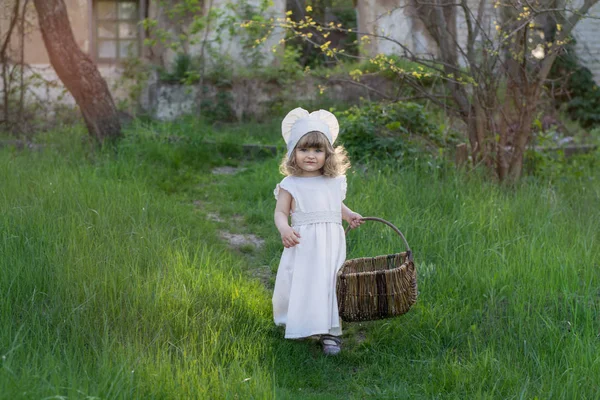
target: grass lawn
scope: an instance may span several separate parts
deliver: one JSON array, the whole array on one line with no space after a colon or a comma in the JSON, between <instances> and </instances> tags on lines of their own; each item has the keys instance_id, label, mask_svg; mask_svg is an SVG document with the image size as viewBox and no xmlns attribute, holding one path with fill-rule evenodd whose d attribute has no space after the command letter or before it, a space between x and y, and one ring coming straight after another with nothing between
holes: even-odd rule
<instances>
[{"instance_id":1,"label":"grass lawn","mask_svg":"<svg viewBox=\"0 0 600 400\"><path fill-rule=\"evenodd\" d=\"M272 221L274 185L280 181L276 159L268 158L241 161L237 137L251 143L280 143L276 125L211 128L188 121L180 125L132 126L116 154L95 154L81 146L82 129L66 130L43 139L50 146L40 152L0 149L0 314L0 399L73 398L147 399L220 398L335 399L435 398L596 399L600 390L600 175L597 170L579 180L544 181L526 178L517 188L502 188L479 178L417 164L403 169L360 165L348 174L349 190L346 203L364 216L380 216L400 227L416 255L420 294L417 305L404 317L345 326L343 354L335 358L323 358L316 343L284 340L282 330L272 325L270 293L282 246ZM348 257L385 254L402 250L401 241L385 226L370 222L348 235ZM266 240L262 248L229 249L218 236L220 230L255 234ZM211 168L228 165L246 168L235 175L213 175ZM207 218L217 212L221 221Z\"/></svg>"}]
</instances>

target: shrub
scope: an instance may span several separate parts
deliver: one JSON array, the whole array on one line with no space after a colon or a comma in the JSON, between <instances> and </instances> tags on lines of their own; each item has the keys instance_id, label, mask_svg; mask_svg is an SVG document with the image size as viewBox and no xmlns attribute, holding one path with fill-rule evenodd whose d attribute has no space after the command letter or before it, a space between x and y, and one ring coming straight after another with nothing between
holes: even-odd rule
<instances>
[{"instance_id":1,"label":"shrub","mask_svg":"<svg viewBox=\"0 0 600 400\"><path fill-rule=\"evenodd\" d=\"M565 47L561 55L557 58L552 67L549 77L551 79L558 79L566 76L566 91L557 96L558 101L566 102L566 110L571 119L578 120L582 127L587 128L600 126L600 91L596 83L590 70L586 67L582 66L575 52L575 40L571 40Z\"/></svg>"},{"instance_id":2,"label":"shrub","mask_svg":"<svg viewBox=\"0 0 600 400\"><path fill-rule=\"evenodd\" d=\"M598 147L600 140L594 139L599 137L600 129L596 128L590 132L590 137L586 140L585 144L591 146L596 146L596 150L568 155L565 148L561 149L562 145L561 141L565 139L561 133L551 128L546 131L541 131L536 134L534 146L530 146L526 152L524 161L525 163L524 168L528 175L553 180L559 179L563 180L586 179L594 175L592 171L598 168L600 164L600 149ZM541 123L537 121L539 127L541 128ZM582 144L575 141L573 144Z\"/></svg>"},{"instance_id":3,"label":"shrub","mask_svg":"<svg viewBox=\"0 0 600 400\"><path fill-rule=\"evenodd\" d=\"M407 79L404 77L408 76L420 85L424 87L431 87L435 82L439 74L435 69L428 67L416 62L411 61L404 57L397 55L379 55L372 59L359 63L357 67L363 74L374 73L380 73L389 79L397 80ZM397 70L403 72L395 72L390 66L393 65Z\"/></svg>"},{"instance_id":4,"label":"shrub","mask_svg":"<svg viewBox=\"0 0 600 400\"><path fill-rule=\"evenodd\" d=\"M340 140L355 161L383 160L400 161L422 157L431 158L439 155L450 141L454 142L455 138L451 136L445 137L442 128L431 122L431 117L420 104L409 102L383 104L373 103L353 107L339 114L340 125L341 129Z\"/></svg>"},{"instance_id":5,"label":"shrub","mask_svg":"<svg viewBox=\"0 0 600 400\"><path fill-rule=\"evenodd\" d=\"M525 170L528 175L551 180L561 180L565 181L574 180L582 180L593 179L594 175L592 171L598 168L600 156L600 151L598 150L587 153L573 155L569 157L565 156L564 150L552 151L545 152L528 149L525 158Z\"/></svg>"},{"instance_id":6,"label":"shrub","mask_svg":"<svg viewBox=\"0 0 600 400\"><path fill-rule=\"evenodd\" d=\"M159 79L164 82L188 84L196 83L199 79L197 62L195 62L191 56L185 53L178 53L172 63L171 71L160 67L157 68Z\"/></svg>"}]
</instances>

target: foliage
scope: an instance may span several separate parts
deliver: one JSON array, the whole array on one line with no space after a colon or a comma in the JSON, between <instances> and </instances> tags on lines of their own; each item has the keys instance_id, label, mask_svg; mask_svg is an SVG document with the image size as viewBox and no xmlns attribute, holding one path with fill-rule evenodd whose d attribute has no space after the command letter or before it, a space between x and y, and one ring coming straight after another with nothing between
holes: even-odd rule
<instances>
[{"instance_id":1,"label":"foliage","mask_svg":"<svg viewBox=\"0 0 600 400\"><path fill-rule=\"evenodd\" d=\"M122 72L113 85L113 91L118 92L125 92L125 97L119 97L117 104L117 108L121 110L126 110L132 114L137 114L142 93L147 85L152 72L152 66L140 58L132 57L121 60Z\"/></svg>"},{"instance_id":2,"label":"foliage","mask_svg":"<svg viewBox=\"0 0 600 400\"><path fill-rule=\"evenodd\" d=\"M254 135L256 141L280 140L276 125L238 125L219 131L194 119L171 123L133 124L115 154L88 153L82 146L83 128L68 128L45 136L47 148L39 152L0 150L0 291L1 350L0 391L5 398L216 399L261 399L512 398L596 398L600 371L597 336L599 271L593 267L600 258L598 242L600 178L597 169L587 177L550 182L540 178L526 180L508 190L473 175L466 176L417 163L400 168L374 165L365 172L356 167L349 172L346 204L362 214L379 216L395 223L405 235L416 257L420 293L417 305L402 318L344 325L344 350L338 359L324 358L313 341L286 340L272 321L270 288L283 246L273 226L273 187L281 180L276 159L247 163L244 171L232 176L215 176L210 169L218 165L241 165L234 143ZM399 238L383 224L368 223L348 234L348 257L371 256L403 250ZM264 248L232 251L220 242L218 232L225 229L264 237ZM203 141L208 139L231 141L221 154ZM208 218L215 212L225 221L219 222Z\"/></svg>"},{"instance_id":3,"label":"foliage","mask_svg":"<svg viewBox=\"0 0 600 400\"><path fill-rule=\"evenodd\" d=\"M197 71L197 67L194 63L192 56L186 53L178 53L175 57L171 69L158 68L159 74L158 76L161 81L168 82L186 84L192 84L197 83L199 79Z\"/></svg>"},{"instance_id":4,"label":"foliage","mask_svg":"<svg viewBox=\"0 0 600 400\"><path fill-rule=\"evenodd\" d=\"M352 2L347 2L339 7L332 10L334 17L341 26L348 28L358 28L357 13L353 0ZM346 54L357 55L359 54L359 49L357 37L357 29L352 29L352 31L346 33L338 43L338 47L345 50Z\"/></svg>"},{"instance_id":5,"label":"foliage","mask_svg":"<svg viewBox=\"0 0 600 400\"><path fill-rule=\"evenodd\" d=\"M255 5L243 0L228 3L220 7L210 7L205 10L204 2L199 0L189 0L173 5L163 0L159 5L165 10L167 18L174 29L162 27L157 19L150 18L143 21L143 25L150 33L144 45L154 48L162 46L175 54L173 65L168 67L159 76L169 81L176 81L186 84L193 84L204 79L206 74L217 70L224 64L230 71L233 67L227 58L229 56L224 49L227 41L234 41L242 45L243 52L242 56L248 67L253 68L261 66L264 56L261 44L264 38L270 35L271 31L267 25L269 2L264 0ZM242 21L250 20L254 23L245 29L240 27ZM192 47L196 49L197 55L192 57L190 51Z\"/></svg>"},{"instance_id":6,"label":"foliage","mask_svg":"<svg viewBox=\"0 0 600 400\"><path fill-rule=\"evenodd\" d=\"M258 7L250 4L249 2L242 0L236 4L230 3L231 10L235 10L235 17L230 19L225 26L236 27L235 31L231 31L231 37L235 36L240 42L243 47L243 56L247 68L256 69L263 67L265 56L262 49L263 38L269 37L273 33L273 29L268 25L269 17L266 12L270 4L269 0L261 0ZM241 21L251 21L254 22L245 29L241 28ZM213 59L218 55L213 53Z\"/></svg>"},{"instance_id":7,"label":"foliage","mask_svg":"<svg viewBox=\"0 0 600 400\"><path fill-rule=\"evenodd\" d=\"M525 158L525 167L526 171L529 176L541 177L550 180L588 180L592 175L593 171L599 167L600 153L598 150L583 154L578 154L567 157L565 155L564 150L550 151L537 151L529 148Z\"/></svg>"},{"instance_id":8,"label":"foliage","mask_svg":"<svg viewBox=\"0 0 600 400\"><path fill-rule=\"evenodd\" d=\"M0 52L0 131L9 133L16 138L24 138L28 140L38 131L51 129L64 113L64 105L62 101L68 92L62 85L58 79L49 79L44 76L44 67L39 65L30 65L25 58L32 40L31 34L40 28L37 25L37 17L34 5L30 3L13 0L0 4ZM53 101L49 101L39 94L44 92L48 93L55 93Z\"/></svg>"},{"instance_id":9,"label":"foliage","mask_svg":"<svg viewBox=\"0 0 600 400\"><path fill-rule=\"evenodd\" d=\"M573 150L574 154L565 155L565 151L570 151L565 148L563 142L566 138L554 129L550 129L546 131L540 131L536 134L534 144L529 147L525 156L525 170L530 177L540 177L547 180L585 180L594 175L593 171L600 168L600 141L596 132L591 133L592 140L587 137L585 143L579 143L581 139L569 137L572 141L572 146L580 146L585 145L589 151L585 150L578 153ZM539 126L542 124L537 121Z\"/></svg>"},{"instance_id":10,"label":"foliage","mask_svg":"<svg viewBox=\"0 0 600 400\"><path fill-rule=\"evenodd\" d=\"M344 52L349 55L358 56L359 52L356 30L357 26L357 16L353 1L344 0L338 1L308 0L301 3L292 3L286 19L294 29L286 32L286 45L300 48L300 56L299 61L302 69L307 68L312 69L332 66L336 64L336 59L320 50L319 46L329 42L331 47ZM324 32L318 29L317 25L309 23L314 22L324 26L328 25L341 26L351 31L339 30L332 32ZM310 19L306 19L306 15L310 15ZM307 36L309 41L305 40Z\"/></svg>"},{"instance_id":11,"label":"foliage","mask_svg":"<svg viewBox=\"0 0 600 400\"><path fill-rule=\"evenodd\" d=\"M223 64L220 68L213 69L208 76L208 80L216 91L214 92L209 92L209 86L203 83L201 89L203 94L200 106L200 113L207 121L214 122L232 122L237 120L233 106L233 97L231 93L232 78L231 71L222 60Z\"/></svg>"},{"instance_id":12,"label":"foliage","mask_svg":"<svg viewBox=\"0 0 600 400\"><path fill-rule=\"evenodd\" d=\"M261 39L272 34L266 24L270 2L264 0L255 5L245 0L228 2L223 6L213 7L211 2L207 8L204 2L199 0L189 0L174 3L162 0L159 4L165 12L171 27L162 27L159 20L150 18L143 21L143 25L150 33L144 44L153 48L162 46L175 54L171 65L164 67L158 67L158 76L161 81L171 82L186 85L201 85L200 90L202 95L199 109L206 120L228 122L236 119L232 106L233 100L230 90L234 64L230 55L224 48L228 41L240 44L242 48L241 56L246 63L246 68L255 69L262 65L264 60L264 53ZM254 23L246 29L241 28L241 22L248 20ZM216 92L209 90L207 83L217 88ZM196 49L192 54L191 48Z\"/></svg>"},{"instance_id":13,"label":"foliage","mask_svg":"<svg viewBox=\"0 0 600 400\"><path fill-rule=\"evenodd\" d=\"M430 39L431 49L421 52L383 32L359 32L359 47L365 50L358 58L367 60L382 72L395 75L405 81L423 97L430 99L463 120L466 130L465 140L469 139L472 164L486 166L500 180L518 181L522 173L523 155L532 136L531 127L540 103L541 88L558 53L565 44L572 30L598 0L591 0L572 13L546 2L535 7L516 0L505 2L495 1L493 9L486 9L484 1L469 5L465 3L444 4L437 2L430 3L418 1L412 16L420 22ZM324 38L339 32L352 33L357 29L343 27L332 22L324 23L316 18L309 4L300 20L279 18L272 24L287 31L286 41L294 38L310 44L324 56L338 62L348 57L344 49L335 48L330 40L323 42L314 39L314 31ZM376 44L385 41L394 46L396 55L420 64L420 69L409 71L398 63L388 47L384 54ZM447 21L465 18L466 36L460 37L455 25ZM389 9L375 16L376 20L401 11ZM357 69L350 72L351 79L359 80L364 71ZM445 85L444 91L430 84L434 77ZM491 17L494 27L486 28L481 19ZM507 149L510 140L513 151L509 154L498 149ZM432 58L430 52L438 54ZM402 98L399 92L395 98Z\"/></svg>"},{"instance_id":14,"label":"foliage","mask_svg":"<svg viewBox=\"0 0 600 400\"><path fill-rule=\"evenodd\" d=\"M414 309L402 317L372 322L344 324L344 346L340 360L322 359L317 346L309 342L292 343L282 340L275 354L275 398L356 399L505 399L515 397L515 393L524 398L595 398L597 390L596 377L600 372L597 344L597 289L600 284L600 273L595 266L600 256L597 227L600 222L598 169L589 177L551 182L540 178L528 179L510 188L495 185L475 174L463 175L454 171L429 168L425 162L401 167L382 166L368 162L366 173L359 165L349 171L346 204L363 215L377 216L393 222L405 235L415 255L419 282L420 297ZM240 213L249 225L248 230L266 238L265 248L252 257L252 265L271 267L268 282L272 285L282 249L281 241L273 226L273 188L283 177L278 173L277 160L258 164L237 175L223 178L210 194L222 214L240 219ZM388 254L403 250L403 243L388 227L370 221L347 235L348 258ZM573 373L560 372L570 368Z\"/></svg>"},{"instance_id":15,"label":"foliage","mask_svg":"<svg viewBox=\"0 0 600 400\"><path fill-rule=\"evenodd\" d=\"M233 392L244 398L267 398L272 390L269 360L269 346L264 337L272 330L267 294L259 284L242 278L242 261L220 242L212 223L198 215L191 202L182 202L166 193L180 191L188 182L198 184L199 172L226 159L204 159L200 153L177 157L184 149L172 150L168 142L159 143L148 135L136 135L135 146L129 136L121 142L118 154L87 154L79 145L84 137L81 128L71 132L56 132L55 138L63 142L40 152L0 150L0 238L0 289L7 295L0 298L1 348L0 388L1 398L108 398L112 399L191 398L197 399L226 398ZM184 169L191 176L186 182L170 183L176 170L182 176ZM23 187L22 182L36 182Z\"/></svg>"},{"instance_id":16,"label":"foliage","mask_svg":"<svg viewBox=\"0 0 600 400\"><path fill-rule=\"evenodd\" d=\"M442 128L431 122L431 117L420 104L409 102L398 102L389 104L371 103L366 103L360 106L355 106L339 114L340 130L340 140L355 160L365 161L372 160L386 160L402 164L413 161L414 157L437 157L451 143L456 139L452 136L445 137Z\"/></svg>"},{"instance_id":17,"label":"foliage","mask_svg":"<svg viewBox=\"0 0 600 400\"><path fill-rule=\"evenodd\" d=\"M214 97L210 99L205 98L201 103L201 115L209 121L212 122L232 122L236 120L235 112L232 107L233 97L230 91L225 89L219 89ZM202 88L206 94L207 89L206 86Z\"/></svg>"},{"instance_id":18,"label":"foliage","mask_svg":"<svg viewBox=\"0 0 600 400\"><path fill-rule=\"evenodd\" d=\"M353 71L357 70L361 72L359 75L371 73L380 73L390 79L410 77L418 86L425 87L430 87L437 79L439 81L438 72L434 66L428 66L397 55L387 55L373 58L367 61L361 61ZM388 67L393 66L393 68Z\"/></svg>"},{"instance_id":19,"label":"foliage","mask_svg":"<svg viewBox=\"0 0 600 400\"><path fill-rule=\"evenodd\" d=\"M284 75L295 76L297 77L302 70L299 60L301 55L301 51L298 47L290 45L285 47L282 61L280 70Z\"/></svg>"},{"instance_id":20,"label":"foliage","mask_svg":"<svg viewBox=\"0 0 600 400\"><path fill-rule=\"evenodd\" d=\"M594 79L590 70L582 65L575 51L575 47L576 41L572 38L562 51L553 65L549 77L551 79L566 79L565 92L559 95L558 100L566 102L566 111L571 118L580 122L583 127L588 128L600 126L600 90Z\"/></svg>"}]
</instances>

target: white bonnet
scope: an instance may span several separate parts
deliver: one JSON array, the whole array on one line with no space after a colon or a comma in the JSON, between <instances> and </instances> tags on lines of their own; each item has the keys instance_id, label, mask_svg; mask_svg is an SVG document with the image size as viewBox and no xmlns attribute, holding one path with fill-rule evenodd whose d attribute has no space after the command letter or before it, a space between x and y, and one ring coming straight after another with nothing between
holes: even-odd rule
<instances>
[{"instance_id":1,"label":"white bonnet","mask_svg":"<svg viewBox=\"0 0 600 400\"><path fill-rule=\"evenodd\" d=\"M331 112L324 110L320 110L310 113L306 110L299 107L288 113L282 122L282 134L287 146L287 155L289 157L299 140L306 134L312 131L318 131L323 133L332 145L335 141L339 132L339 124L336 118Z\"/></svg>"}]
</instances>

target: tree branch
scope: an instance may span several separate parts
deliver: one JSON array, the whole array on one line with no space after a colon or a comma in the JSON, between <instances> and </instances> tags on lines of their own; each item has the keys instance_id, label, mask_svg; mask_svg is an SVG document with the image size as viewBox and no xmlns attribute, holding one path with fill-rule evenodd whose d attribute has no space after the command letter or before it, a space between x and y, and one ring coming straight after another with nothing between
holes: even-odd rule
<instances>
[{"instance_id":1,"label":"tree branch","mask_svg":"<svg viewBox=\"0 0 600 400\"><path fill-rule=\"evenodd\" d=\"M560 39L563 39L570 35L571 32L582 17L587 14L591 7L593 7L599 0L585 0L583 5L570 16L566 21L566 27L562 31L562 32L559 36Z\"/></svg>"},{"instance_id":2,"label":"tree branch","mask_svg":"<svg viewBox=\"0 0 600 400\"><path fill-rule=\"evenodd\" d=\"M13 30L16 25L19 16L20 0L16 0L13 10L9 27L6 36L5 40L0 51L0 60L3 64L6 60L6 51L10 42Z\"/></svg>"},{"instance_id":3,"label":"tree branch","mask_svg":"<svg viewBox=\"0 0 600 400\"><path fill-rule=\"evenodd\" d=\"M570 16L565 22L565 26L557 37L557 41L563 41L568 37L577 24L599 0L585 0L583 5ZM536 76L536 84L541 85L549 73L553 63L558 55L558 51L554 51L543 60L540 68Z\"/></svg>"}]
</instances>

